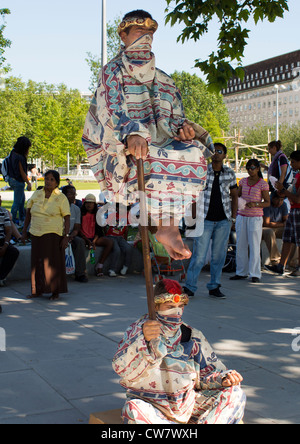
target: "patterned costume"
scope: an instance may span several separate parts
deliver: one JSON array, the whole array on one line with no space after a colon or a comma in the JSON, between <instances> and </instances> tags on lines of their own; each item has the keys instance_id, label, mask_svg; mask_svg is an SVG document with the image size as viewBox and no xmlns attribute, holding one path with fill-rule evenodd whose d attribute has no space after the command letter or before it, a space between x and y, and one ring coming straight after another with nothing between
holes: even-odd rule
<instances>
[{"instance_id":1,"label":"patterned costume","mask_svg":"<svg viewBox=\"0 0 300 444\"><path fill-rule=\"evenodd\" d=\"M136 158L126 155L126 138L130 135L139 135L148 141L149 151L147 159L144 163L144 170L149 208L152 218L161 217L162 207L167 218L169 213L184 215L183 195L187 204L199 196L199 192L205 187L207 165L205 159L213 154L214 148L209 134L198 125L192 124L196 132L195 140L187 142L173 140L185 121L181 96L172 79L163 72L155 67L155 58L151 50L152 36L148 34L141 37L128 47L121 51L119 55L107 64L100 74L98 88L93 98L84 129L83 142L90 164L103 192L109 192L108 200L114 199L125 203L136 200L137 182ZM175 202L170 203L170 195Z\"/></svg>"},{"instance_id":2,"label":"patterned costume","mask_svg":"<svg viewBox=\"0 0 300 444\"><path fill-rule=\"evenodd\" d=\"M145 316L130 326L119 346L113 361L113 368L120 377L122 386L127 389L127 400L122 413L124 422L131 424L156 424L171 423L212 424L217 423L221 424L237 423L241 421L243 417L245 404L245 396L239 385L227 388L222 387L222 378L226 367L219 360L201 332L191 328L173 315L169 316L167 312L158 312L157 318L162 324L162 333L159 338L146 343L142 328L149 317Z\"/></svg>"}]
</instances>

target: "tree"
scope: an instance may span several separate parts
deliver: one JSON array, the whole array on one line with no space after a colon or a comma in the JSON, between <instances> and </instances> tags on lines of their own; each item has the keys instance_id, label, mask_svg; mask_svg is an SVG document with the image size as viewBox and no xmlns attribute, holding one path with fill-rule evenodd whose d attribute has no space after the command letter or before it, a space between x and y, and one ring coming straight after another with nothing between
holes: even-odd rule
<instances>
[{"instance_id":1,"label":"tree","mask_svg":"<svg viewBox=\"0 0 300 444\"><path fill-rule=\"evenodd\" d=\"M110 60L117 55L120 50L121 41L117 31L118 26L121 20L121 17L116 17L113 22L107 22L107 56L108 60ZM90 52L86 52L88 57L84 60L88 63L91 71L90 84L89 90L93 93L97 87L98 81L99 72L102 68L100 58Z\"/></svg>"},{"instance_id":2,"label":"tree","mask_svg":"<svg viewBox=\"0 0 300 444\"><path fill-rule=\"evenodd\" d=\"M253 145L267 144L269 140L268 139L268 135L271 140L275 140L276 129L274 125L274 127L270 127L259 124L254 127L246 129L244 133L243 143ZM300 150L300 122L291 125L287 123L280 125L280 138L283 144L283 150L288 157L295 148L295 143Z\"/></svg>"},{"instance_id":3,"label":"tree","mask_svg":"<svg viewBox=\"0 0 300 444\"><path fill-rule=\"evenodd\" d=\"M81 142L82 130L89 105L84 99L82 99L78 90L68 90L66 86L62 84L57 86L37 83L30 81L27 86L27 95L26 104L31 123L29 137L32 141L33 148L32 153L33 157L39 157L52 166L65 166L67 162L67 153L69 152L72 163L80 163L82 158L86 158L86 155Z\"/></svg>"},{"instance_id":4,"label":"tree","mask_svg":"<svg viewBox=\"0 0 300 444\"><path fill-rule=\"evenodd\" d=\"M167 11L166 23L170 23L172 27L176 23L183 23L185 27L177 40L184 42L190 39L197 41L208 32L208 25L216 15L219 21L218 49L217 52L212 52L207 60L202 61L199 59L195 61L195 66L200 68L206 76L210 89L217 91L227 87L228 81L235 76L243 80L244 76L244 71L242 67L242 60L249 36L250 30L244 26L252 17L256 25L260 21L268 20L270 22L274 22L276 18L284 16L284 12L288 10L288 0L166 0L167 4L166 13ZM235 68L231 65L235 63L239 66Z\"/></svg>"},{"instance_id":5,"label":"tree","mask_svg":"<svg viewBox=\"0 0 300 444\"><path fill-rule=\"evenodd\" d=\"M11 77L5 80L5 88L0 93L0 157L5 158L9 153L17 139L21 135L25 135L29 120L24 99L24 94L25 84L20 79Z\"/></svg>"},{"instance_id":6,"label":"tree","mask_svg":"<svg viewBox=\"0 0 300 444\"><path fill-rule=\"evenodd\" d=\"M4 54L5 48L10 47L11 43L11 41L5 38L3 34L6 26L5 23L5 16L10 14L10 10L6 8L2 9L0 9L0 20L2 19L3 24L0 24L0 73L2 69L6 70L8 68L4 68L4 63L6 59L5 60Z\"/></svg>"},{"instance_id":7,"label":"tree","mask_svg":"<svg viewBox=\"0 0 300 444\"><path fill-rule=\"evenodd\" d=\"M25 134L31 141L30 158L41 158L44 163L51 167L56 166L67 166L67 153L69 152L72 163L80 163L86 155L81 142L82 130L89 105L81 96L79 90L70 90L64 85L52 85L30 81L26 85L20 78L8 77L5 81L7 86L0 94L0 157L6 157L18 137Z\"/></svg>"},{"instance_id":8,"label":"tree","mask_svg":"<svg viewBox=\"0 0 300 444\"><path fill-rule=\"evenodd\" d=\"M219 122L215 115L210 111L208 111L204 120L203 127L208 131L212 138L215 143L218 142L223 142L222 135L222 131L220 127Z\"/></svg>"},{"instance_id":9,"label":"tree","mask_svg":"<svg viewBox=\"0 0 300 444\"><path fill-rule=\"evenodd\" d=\"M213 125L217 134L212 134L217 137L220 137L221 130L227 131L230 125L228 112L226 106L223 101L223 96L219 93L213 93L209 91L204 81L195 74L191 74L184 72L176 72L170 77L172 77L182 96L186 117L191 120L205 127L208 123Z\"/></svg>"}]
</instances>

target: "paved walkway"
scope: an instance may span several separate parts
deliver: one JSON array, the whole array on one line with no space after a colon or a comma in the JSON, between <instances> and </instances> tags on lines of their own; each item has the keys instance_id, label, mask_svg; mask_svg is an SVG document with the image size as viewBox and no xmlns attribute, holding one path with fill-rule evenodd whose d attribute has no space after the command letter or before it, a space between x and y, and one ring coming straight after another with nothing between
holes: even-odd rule
<instances>
[{"instance_id":1,"label":"paved walkway","mask_svg":"<svg viewBox=\"0 0 300 444\"><path fill-rule=\"evenodd\" d=\"M79 284L70 279L68 295L64 295L59 302L50 302L46 299L27 300L26 296L29 292L29 282L9 282L9 287L0 289L0 302L4 310L0 317L0 327L6 331L6 351L0 353L0 424L38 423L49 424L57 423L78 424L87 424L90 413L119 407L123 404L124 393L111 366L111 361L119 341L128 325L146 311L146 298L144 280L141 275L130 275L125 277L111 278L92 278L88 284ZM295 328L300 327L300 305L299 280L264 274L262 284L253 284L249 282L231 282L224 274L222 290L229 296L226 300L217 301L208 297L205 287L209 275L202 273L200 290L186 309L185 321L202 330L226 365L241 372L244 377L244 388L248 398L245 423L300 423L300 350L300 342L293 334ZM292 340L299 347L292 351Z\"/></svg>"}]
</instances>

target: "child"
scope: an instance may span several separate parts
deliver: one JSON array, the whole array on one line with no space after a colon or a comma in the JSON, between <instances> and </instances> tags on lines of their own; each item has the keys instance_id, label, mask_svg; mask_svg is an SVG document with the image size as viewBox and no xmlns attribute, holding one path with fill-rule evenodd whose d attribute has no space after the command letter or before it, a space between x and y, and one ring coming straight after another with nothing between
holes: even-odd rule
<instances>
[{"instance_id":1,"label":"child","mask_svg":"<svg viewBox=\"0 0 300 444\"><path fill-rule=\"evenodd\" d=\"M295 271L291 273L291 276L298 277L300 276L300 172L299 174L300 166L300 150L292 152L290 157L293 170L298 171L293 184L289 189L290 190L285 189L283 184L279 182L276 183L276 187L281 196L290 200L291 204L291 209L285 228L282 239L283 239L283 244L280 263L278 265L270 266L266 266L267 269L272 272L280 275L284 275L284 270L290 255L293 243L299 248L299 264Z\"/></svg>"},{"instance_id":2,"label":"child","mask_svg":"<svg viewBox=\"0 0 300 444\"><path fill-rule=\"evenodd\" d=\"M237 266L236 275L230 278L230 280L237 280L246 279L249 273L253 283L259 282L261 277L261 262L260 249L262 236L263 222L263 209L270 206L269 186L264 180L260 168L260 163L255 159L250 159L246 166L249 176L248 178L244 178L240 181L238 194L246 201L246 205L243 210L239 210L236 222L237 246ZM250 255L248 254L249 249Z\"/></svg>"},{"instance_id":3,"label":"child","mask_svg":"<svg viewBox=\"0 0 300 444\"><path fill-rule=\"evenodd\" d=\"M124 276L125 276L130 266L132 259L133 247L127 242L128 230L128 209L125 210L126 220L120 220L120 211L119 204L116 204L116 212L114 215L116 219L116 226L109 226L106 232L106 236L114 242L114 254L117 254L117 257L119 257L122 251L125 257L123 266L119 273Z\"/></svg>"},{"instance_id":4,"label":"child","mask_svg":"<svg viewBox=\"0 0 300 444\"><path fill-rule=\"evenodd\" d=\"M104 250L97 263L95 270L97 277L103 276L103 265L106 259L112 251L114 245L113 240L103 236L102 228L97 224L96 220L96 216L98 209L95 196L91 194L88 194L85 199L85 200L81 209L81 217L82 215L80 236L84 239L89 250L96 250L96 247L104 247ZM109 270L109 276L116 276L116 274L113 270Z\"/></svg>"}]
</instances>

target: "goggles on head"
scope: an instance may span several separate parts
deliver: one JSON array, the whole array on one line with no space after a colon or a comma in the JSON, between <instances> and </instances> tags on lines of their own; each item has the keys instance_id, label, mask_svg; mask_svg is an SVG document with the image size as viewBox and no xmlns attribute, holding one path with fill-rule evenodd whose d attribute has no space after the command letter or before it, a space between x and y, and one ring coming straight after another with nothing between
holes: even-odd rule
<instances>
[{"instance_id":1,"label":"goggles on head","mask_svg":"<svg viewBox=\"0 0 300 444\"><path fill-rule=\"evenodd\" d=\"M169 302L178 303L183 303L186 305L188 304L189 300L189 299L188 295L184 293L182 294L177 294L163 293L165 294L156 295L154 298L155 305L156 304L160 304Z\"/></svg>"},{"instance_id":2,"label":"goggles on head","mask_svg":"<svg viewBox=\"0 0 300 444\"><path fill-rule=\"evenodd\" d=\"M142 26L150 29L154 31L155 33L158 28L158 24L156 21L149 18L142 18L132 17L124 20L119 25L117 30L119 35L128 28L132 26Z\"/></svg>"}]
</instances>

